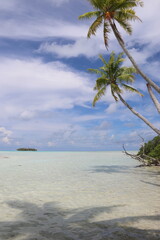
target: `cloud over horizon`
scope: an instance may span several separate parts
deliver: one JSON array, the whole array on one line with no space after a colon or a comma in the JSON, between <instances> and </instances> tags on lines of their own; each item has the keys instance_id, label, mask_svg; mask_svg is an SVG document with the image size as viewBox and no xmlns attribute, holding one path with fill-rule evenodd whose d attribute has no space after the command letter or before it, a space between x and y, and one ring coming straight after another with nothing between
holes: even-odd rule
<instances>
[{"instance_id":1,"label":"cloud over horizon","mask_svg":"<svg viewBox=\"0 0 160 240\"><path fill-rule=\"evenodd\" d=\"M139 144L137 141L137 132L148 138L154 136L154 133L119 103L115 103L109 91L96 106L92 109L92 102L94 94L93 88L96 77L87 73L86 69L99 67L101 63L98 58L98 54L102 54L107 58L110 52L114 50L117 54L122 51L118 45L112 33L109 39L109 52L105 49L103 41L102 29L98 30L97 34L90 39L86 38L87 33L89 26L92 21L79 21L77 16L91 10L88 1L60 0L46 0L38 2L35 0L9 0L11 1L0 1L0 24L1 28L0 35L0 61L1 83L0 94L1 98L0 105L1 109L0 120L0 134L1 150L10 148L14 150L17 146L32 145L41 149L52 149L95 150L121 149L121 141L125 143L131 138L133 149L137 149ZM144 8L137 8L137 15L142 19L142 23L138 22L133 23L133 33L131 37L122 32L128 47L138 63L145 72L156 81L159 82L159 75L160 41L159 16L160 0L154 0L154 4L150 1L145 1ZM159 125L158 115L154 109L153 105L147 94L145 82L138 77L136 83L136 87L145 94L144 99L129 93L124 93L125 99L134 107L145 115L157 126ZM127 59L125 65L131 65Z\"/></svg>"}]
</instances>

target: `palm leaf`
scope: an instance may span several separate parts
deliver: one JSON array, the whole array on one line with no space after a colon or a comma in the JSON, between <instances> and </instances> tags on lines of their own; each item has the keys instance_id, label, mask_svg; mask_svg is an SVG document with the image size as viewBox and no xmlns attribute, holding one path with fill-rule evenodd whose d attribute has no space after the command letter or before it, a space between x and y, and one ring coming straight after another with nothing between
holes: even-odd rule
<instances>
[{"instance_id":1,"label":"palm leaf","mask_svg":"<svg viewBox=\"0 0 160 240\"><path fill-rule=\"evenodd\" d=\"M118 101L118 97L117 97L111 87L111 91L112 95L116 102Z\"/></svg>"},{"instance_id":2,"label":"palm leaf","mask_svg":"<svg viewBox=\"0 0 160 240\"><path fill-rule=\"evenodd\" d=\"M88 69L89 72L101 75L103 73L105 73L99 69Z\"/></svg>"},{"instance_id":3,"label":"palm leaf","mask_svg":"<svg viewBox=\"0 0 160 240\"><path fill-rule=\"evenodd\" d=\"M117 84L111 83L111 91L115 92L116 93L121 93L122 91Z\"/></svg>"},{"instance_id":4,"label":"palm leaf","mask_svg":"<svg viewBox=\"0 0 160 240\"><path fill-rule=\"evenodd\" d=\"M115 17L115 19L126 32L130 35L132 34L132 28L130 24L128 23L129 22L124 19L121 19L117 17Z\"/></svg>"},{"instance_id":5,"label":"palm leaf","mask_svg":"<svg viewBox=\"0 0 160 240\"><path fill-rule=\"evenodd\" d=\"M100 53L99 57L104 64L105 65L107 65L107 62L106 61Z\"/></svg>"},{"instance_id":6,"label":"palm leaf","mask_svg":"<svg viewBox=\"0 0 160 240\"><path fill-rule=\"evenodd\" d=\"M130 74L121 74L121 75L117 77L117 82L120 83L124 82L129 83L133 83L134 81L134 76Z\"/></svg>"},{"instance_id":7,"label":"palm leaf","mask_svg":"<svg viewBox=\"0 0 160 240\"><path fill-rule=\"evenodd\" d=\"M99 0L101 1L97 0L88 0L92 6L96 9L103 9L106 3L106 0Z\"/></svg>"},{"instance_id":8,"label":"palm leaf","mask_svg":"<svg viewBox=\"0 0 160 240\"><path fill-rule=\"evenodd\" d=\"M103 87L103 88L99 90L97 94L95 95L92 105L95 106L96 102L101 99L101 97L105 95L106 90L106 86Z\"/></svg>"},{"instance_id":9,"label":"palm leaf","mask_svg":"<svg viewBox=\"0 0 160 240\"><path fill-rule=\"evenodd\" d=\"M99 17L101 15L101 11L95 11L91 12L88 12L83 14L78 17L78 19L89 19L93 17Z\"/></svg>"},{"instance_id":10,"label":"palm leaf","mask_svg":"<svg viewBox=\"0 0 160 240\"><path fill-rule=\"evenodd\" d=\"M141 96L143 96L143 94L141 93L136 89L128 85L124 84L121 85L125 88L125 90L139 94Z\"/></svg>"},{"instance_id":11,"label":"palm leaf","mask_svg":"<svg viewBox=\"0 0 160 240\"><path fill-rule=\"evenodd\" d=\"M94 88L94 90L99 90L105 86L107 87L110 83L109 79L104 76L101 77L100 77L96 80L96 84Z\"/></svg>"},{"instance_id":12,"label":"palm leaf","mask_svg":"<svg viewBox=\"0 0 160 240\"><path fill-rule=\"evenodd\" d=\"M103 16L102 15L98 17L93 23L90 27L88 32L87 37L89 38L92 36L90 35L95 35L98 28L99 26L100 28L100 24L101 25L103 20Z\"/></svg>"},{"instance_id":13,"label":"palm leaf","mask_svg":"<svg viewBox=\"0 0 160 240\"><path fill-rule=\"evenodd\" d=\"M128 74L132 74L137 73L137 70L133 67L121 67L121 70L126 73Z\"/></svg>"},{"instance_id":14,"label":"palm leaf","mask_svg":"<svg viewBox=\"0 0 160 240\"><path fill-rule=\"evenodd\" d=\"M108 22L106 21L104 21L103 35L104 39L104 43L107 49L108 47L108 43L109 37L108 37L110 32L111 32L110 26Z\"/></svg>"},{"instance_id":15,"label":"palm leaf","mask_svg":"<svg viewBox=\"0 0 160 240\"><path fill-rule=\"evenodd\" d=\"M114 4L112 6L111 10L114 11L116 11L118 9L126 9L133 8L139 6L143 7L143 1L139 0L122 0L118 1L116 2L118 3L114 2Z\"/></svg>"},{"instance_id":16,"label":"palm leaf","mask_svg":"<svg viewBox=\"0 0 160 240\"><path fill-rule=\"evenodd\" d=\"M89 70L92 74L93 72L101 76L97 78L94 88L97 92L97 93L93 101L93 106L95 106L95 104L105 93L107 87L110 86L112 95L116 102L117 100L118 102L118 97L115 95L118 95L122 93L122 91L121 87L128 91L137 93L141 96L143 96L138 90L126 84L126 83L130 83L134 82L135 75L136 71L134 67L121 67L122 62L124 61L123 54L124 53L120 53L117 57L114 52L112 52L108 61L108 63L101 54L99 57L103 63L104 64L103 66L98 68L99 69L89 69Z\"/></svg>"},{"instance_id":17,"label":"palm leaf","mask_svg":"<svg viewBox=\"0 0 160 240\"><path fill-rule=\"evenodd\" d=\"M115 16L116 19L117 17L120 21L121 19L124 20L129 21L133 21L137 20L141 21L141 19L137 16L135 15L135 11L132 9L118 9L120 10L116 11Z\"/></svg>"}]
</instances>

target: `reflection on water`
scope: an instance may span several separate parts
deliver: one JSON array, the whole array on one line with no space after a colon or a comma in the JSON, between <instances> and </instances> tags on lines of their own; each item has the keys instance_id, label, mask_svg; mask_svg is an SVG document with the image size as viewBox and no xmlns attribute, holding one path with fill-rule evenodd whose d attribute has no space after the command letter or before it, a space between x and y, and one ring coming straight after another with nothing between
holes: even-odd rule
<instances>
[{"instance_id":1,"label":"reflection on water","mask_svg":"<svg viewBox=\"0 0 160 240\"><path fill-rule=\"evenodd\" d=\"M159 197L160 186L159 181L160 177L158 168L135 168L138 163L119 152L69 153L14 153L2 153L5 158L0 158L1 169L0 170L0 207L1 211L0 218L0 240L72 240L153 240L160 240L160 235L159 228L160 224Z\"/></svg>"}]
</instances>

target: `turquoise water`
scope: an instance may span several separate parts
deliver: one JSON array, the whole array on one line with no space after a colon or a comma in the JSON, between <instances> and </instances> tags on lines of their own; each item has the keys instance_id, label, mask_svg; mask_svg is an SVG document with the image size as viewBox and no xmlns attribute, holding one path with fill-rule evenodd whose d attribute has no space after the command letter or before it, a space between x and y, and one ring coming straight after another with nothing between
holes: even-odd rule
<instances>
[{"instance_id":1,"label":"turquoise water","mask_svg":"<svg viewBox=\"0 0 160 240\"><path fill-rule=\"evenodd\" d=\"M139 163L134 160L127 157L121 152L0 152L0 240L60 240L58 239L93 240L135 240L149 240L160 239L159 231L160 223L160 210L159 206L160 188L160 169L155 167L147 168L135 168Z\"/></svg>"}]
</instances>

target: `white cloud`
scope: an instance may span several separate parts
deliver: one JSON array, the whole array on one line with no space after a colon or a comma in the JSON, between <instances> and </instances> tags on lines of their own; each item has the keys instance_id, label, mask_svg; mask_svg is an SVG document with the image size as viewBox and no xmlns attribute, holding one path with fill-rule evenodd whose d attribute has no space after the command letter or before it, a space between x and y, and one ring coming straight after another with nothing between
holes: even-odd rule
<instances>
[{"instance_id":1,"label":"white cloud","mask_svg":"<svg viewBox=\"0 0 160 240\"><path fill-rule=\"evenodd\" d=\"M46 0L49 2L53 4L55 5L53 6L57 5L55 6L60 6L65 3L67 3L71 0Z\"/></svg>"},{"instance_id":2,"label":"white cloud","mask_svg":"<svg viewBox=\"0 0 160 240\"><path fill-rule=\"evenodd\" d=\"M56 144L53 142L50 141L46 144L48 144L48 147L54 147Z\"/></svg>"},{"instance_id":3,"label":"white cloud","mask_svg":"<svg viewBox=\"0 0 160 240\"><path fill-rule=\"evenodd\" d=\"M106 112L110 114L110 113L114 113L116 111L118 106L117 107L117 103L111 103L107 109L106 108Z\"/></svg>"},{"instance_id":4,"label":"white cloud","mask_svg":"<svg viewBox=\"0 0 160 240\"><path fill-rule=\"evenodd\" d=\"M0 138L2 142L6 144L10 144L11 143L11 139L12 131L8 130L4 127L0 127L0 137L2 138Z\"/></svg>"},{"instance_id":5,"label":"white cloud","mask_svg":"<svg viewBox=\"0 0 160 240\"><path fill-rule=\"evenodd\" d=\"M86 115L75 117L72 119L76 122L82 122L89 121L98 120L106 118L106 117L105 113L104 115L95 115L97 114L91 115L87 115L86 113Z\"/></svg>"},{"instance_id":6,"label":"white cloud","mask_svg":"<svg viewBox=\"0 0 160 240\"><path fill-rule=\"evenodd\" d=\"M64 21L60 19L59 21L55 19L50 20L50 19L39 20L39 18L36 18L34 24L33 23L33 19L27 19L27 16L26 19L20 20L15 18L6 20L2 19L0 23L1 30L0 35L2 37L6 37L14 39L34 39L50 37L58 37L70 39L76 39L80 37L86 37L87 30L87 26L85 25L78 25L70 22Z\"/></svg>"},{"instance_id":7,"label":"white cloud","mask_svg":"<svg viewBox=\"0 0 160 240\"><path fill-rule=\"evenodd\" d=\"M92 92L94 78L82 72L78 72L59 62L44 63L39 59L16 59L0 58L1 83L0 94L2 99L0 103L1 112L0 115L1 126L12 126L12 131L7 130L5 127L0 127L0 139L5 144L13 142L11 138L14 132L14 143L18 144L22 142L36 144L41 147L45 145L49 147L72 145L76 146L89 147L97 149L102 146L106 149L106 144L110 140L123 139L128 141L128 132L122 136L109 125L112 121L125 122L135 124L138 129L138 132L147 136L151 136L151 132L142 131L146 126L119 103L115 103L109 91L107 91L106 95L102 100L103 103L110 104L106 110L108 114L97 104L93 114L87 107L84 112L81 107L91 105L93 98L93 90ZM77 20L78 15L77 9L73 9L72 5L65 6L65 9L62 4L66 4L70 2L66 0L48 0L40 1L36 9L37 1L25 0L12 0L8 1L0 1L0 11L4 13L0 17L0 37L7 37L13 39L19 39L32 40L45 38L44 42L38 51L45 52L52 52L61 58L77 57L81 55L92 57L96 56L100 53L108 53L104 47L102 29L98 31L96 36L94 36L88 41L86 37L90 22L85 21L81 22ZM148 72L156 78L159 74L159 62L153 62L152 66L147 64L147 59L151 56L156 53L159 48L159 38L160 34L159 21L159 16L160 0L154 0L154 4L150 1L145 1L145 7L137 9L137 13L144 22L133 24L133 36L124 35L125 40L136 60ZM133 105L140 103L139 108L153 120L155 116L148 102L147 98L145 98L146 104L144 108L141 99L127 93L124 95L127 100L133 101ZM109 50L117 52L121 51L112 33L110 36ZM48 41L48 37L55 38L62 38L66 40L72 40L71 44L62 43L56 39L51 45ZM131 136L132 143L138 141L134 130ZM70 112L75 106L80 106L81 112ZM144 91L146 86L137 80L138 86ZM81 0L77 0L76 4L80 4L83 10L84 4ZM146 44L147 47L141 48L141 44ZM95 128L95 119L98 125ZM158 120L154 123L158 125ZM136 43L140 44L135 46Z\"/></svg>"},{"instance_id":8,"label":"white cloud","mask_svg":"<svg viewBox=\"0 0 160 240\"><path fill-rule=\"evenodd\" d=\"M4 135L10 136L12 133L9 129L8 131L5 127L0 127L0 133Z\"/></svg>"},{"instance_id":9,"label":"white cloud","mask_svg":"<svg viewBox=\"0 0 160 240\"><path fill-rule=\"evenodd\" d=\"M89 101L89 103L92 99L92 93L93 95L92 87L86 74L78 72L74 70L59 62L45 63L39 60L35 60L31 59L27 60L5 59L1 59L0 67L1 75L1 88L0 93L3 98L3 104L0 104L2 112L8 116L16 116L19 114L20 118L24 119L34 117L36 111L44 111L54 109L66 109L72 108L76 105L82 105Z\"/></svg>"},{"instance_id":10,"label":"white cloud","mask_svg":"<svg viewBox=\"0 0 160 240\"><path fill-rule=\"evenodd\" d=\"M24 119L22 120L27 120L31 119L35 117L35 112L26 110L24 111L20 114L20 118Z\"/></svg>"},{"instance_id":11,"label":"white cloud","mask_svg":"<svg viewBox=\"0 0 160 240\"><path fill-rule=\"evenodd\" d=\"M11 140L8 136L6 136L2 138L1 141L6 144L10 144Z\"/></svg>"},{"instance_id":12,"label":"white cloud","mask_svg":"<svg viewBox=\"0 0 160 240\"><path fill-rule=\"evenodd\" d=\"M83 54L89 57L95 56L105 50L103 42L103 38L102 29L99 29L96 35L89 40L85 40L90 23L90 21L78 21L78 14L76 18L72 18L66 20L65 10L61 8L56 8L57 4L60 6L61 4L69 2L69 0L45 0L46 6L50 6L49 3L52 3L53 10L53 14L43 14L40 18L40 11L44 11L40 7L38 12L36 7L32 9L32 17L26 15L27 11L31 10L30 4L27 4L27 1L12 0L8 1L1 1L0 5L0 9L7 9L12 10L12 13L8 19L2 17L0 23L1 30L0 32L0 36L12 38L16 38L29 39L38 38L55 37L75 40L74 44L66 44L62 45L55 43L51 44L45 43L41 46L41 50L55 53L60 57L75 57ZM150 1L145 1L144 8L136 8L137 15L144 21L142 23L138 22L132 23L133 27L133 35L131 36L125 35L121 28L121 31L126 40L130 45L131 51L136 58L136 61L141 64L145 63L147 58L154 52L156 52L159 47L159 38L160 34L159 21L159 12L160 4L159 0L154 0L154 4ZM111 33L109 39L109 50L121 51L116 42L114 37ZM138 50L134 48L135 41L141 45L144 44L149 44L144 50ZM20 7L21 11L17 12L17 5ZM68 6L73 12L72 5L68 4ZM78 4L83 6L85 4L77 1Z\"/></svg>"},{"instance_id":13,"label":"white cloud","mask_svg":"<svg viewBox=\"0 0 160 240\"><path fill-rule=\"evenodd\" d=\"M45 43L41 45L38 51L41 52L49 52L57 54L60 57L68 58L73 57L77 57L80 55L84 55L87 57L93 57L98 56L98 54L102 53L106 50L102 41L98 41L97 39L93 38L89 40L85 38L79 38L79 39L74 42L75 43L69 44L61 45L54 42L52 43Z\"/></svg>"},{"instance_id":14,"label":"white cloud","mask_svg":"<svg viewBox=\"0 0 160 240\"><path fill-rule=\"evenodd\" d=\"M7 1L0 1L0 10L4 10L2 11L7 10L11 10L15 9L17 5L19 0L11 0Z\"/></svg>"}]
</instances>

